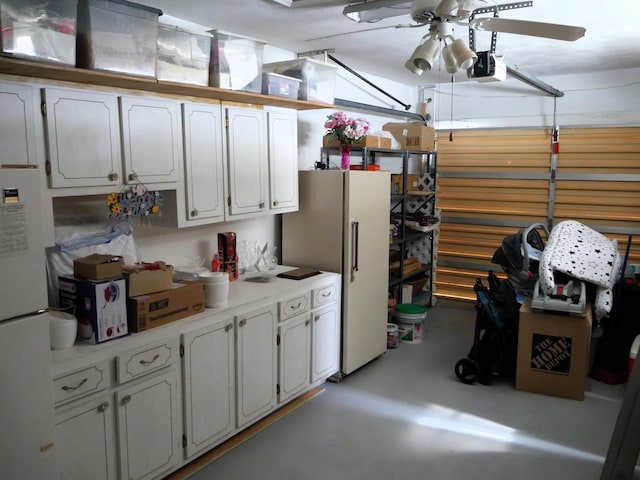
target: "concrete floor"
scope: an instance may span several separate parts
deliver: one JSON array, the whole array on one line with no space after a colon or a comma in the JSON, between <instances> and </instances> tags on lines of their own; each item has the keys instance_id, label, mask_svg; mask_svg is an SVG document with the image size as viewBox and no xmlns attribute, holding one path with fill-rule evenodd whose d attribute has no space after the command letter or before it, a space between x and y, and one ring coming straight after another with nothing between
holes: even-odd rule
<instances>
[{"instance_id":1,"label":"concrete floor","mask_svg":"<svg viewBox=\"0 0 640 480\"><path fill-rule=\"evenodd\" d=\"M349 479L474 480L492 479L547 480L598 479L624 394L626 385L612 386L590 379L584 402L514 390L513 380L497 379L489 386L463 384L454 375L454 365L458 359L466 357L472 344L475 313L472 304L440 302L428 311L423 343L401 345L337 383L325 383L326 390L285 417L192 476L191 480L238 479L283 480Z\"/></svg>"}]
</instances>

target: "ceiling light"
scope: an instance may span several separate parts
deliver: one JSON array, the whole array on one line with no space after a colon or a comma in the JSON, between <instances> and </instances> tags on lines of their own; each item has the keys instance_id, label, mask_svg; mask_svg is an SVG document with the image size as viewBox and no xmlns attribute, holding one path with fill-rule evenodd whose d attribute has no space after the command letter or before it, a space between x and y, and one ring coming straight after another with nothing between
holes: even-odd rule
<instances>
[{"instance_id":1,"label":"ceiling light","mask_svg":"<svg viewBox=\"0 0 640 480\"><path fill-rule=\"evenodd\" d=\"M413 59L410 59L406 61L404 65L408 70L417 75L422 75L423 71L423 70L417 67L416 66L412 60Z\"/></svg>"},{"instance_id":2,"label":"ceiling light","mask_svg":"<svg viewBox=\"0 0 640 480\"><path fill-rule=\"evenodd\" d=\"M457 39L453 41L450 47L451 52L454 59L457 65L460 70L466 70L472 67L477 60L477 55L467 45L463 39Z\"/></svg>"},{"instance_id":3,"label":"ceiling light","mask_svg":"<svg viewBox=\"0 0 640 480\"><path fill-rule=\"evenodd\" d=\"M452 49L450 45L446 45L442 50L442 57L444 61L447 73L453 74L459 71L460 69L456 60L453 54Z\"/></svg>"},{"instance_id":4,"label":"ceiling light","mask_svg":"<svg viewBox=\"0 0 640 480\"><path fill-rule=\"evenodd\" d=\"M423 71L431 69L438 54L438 43L434 38L430 38L418 46L414 51L409 61L417 68Z\"/></svg>"}]
</instances>

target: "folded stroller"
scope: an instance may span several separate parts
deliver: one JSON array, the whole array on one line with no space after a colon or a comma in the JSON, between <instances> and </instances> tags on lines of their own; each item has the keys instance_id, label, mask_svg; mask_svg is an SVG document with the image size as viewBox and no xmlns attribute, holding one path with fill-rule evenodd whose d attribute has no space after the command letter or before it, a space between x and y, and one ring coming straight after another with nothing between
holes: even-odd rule
<instances>
[{"instance_id":1,"label":"folded stroller","mask_svg":"<svg viewBox=\"0 0 640 480\"><path fill-rule=\"evenodd\" d=\"M477 311L473 345L467 357L459 360L455 366L455 372L457 376L463 383L472 384L476 382L487 385L491 383L492 377L496 375L514 377L516 365L518 334L519 306L514 288L509 281L499 279L491 270L488 275L489 288L484 286L481 279L477 278L474 288L477 297L476 306Z\"/></svg>"},{"instance_id":2,"label":"folded stroller","mask_svg":"<svg viewBox=\"0 0 640 480\"><path fill-rule=\"evenodd\" d=\"M535 285L538 279L539 261L541 253L546 246L538 230L542 230L547 239L550 233L543 223L534 223L528 227L521 229L518 233L504 237L500 246L493 254L492 263L500 265L509 278L517 293L525 296L532 297Z\"/></svg>"}]
</instances>

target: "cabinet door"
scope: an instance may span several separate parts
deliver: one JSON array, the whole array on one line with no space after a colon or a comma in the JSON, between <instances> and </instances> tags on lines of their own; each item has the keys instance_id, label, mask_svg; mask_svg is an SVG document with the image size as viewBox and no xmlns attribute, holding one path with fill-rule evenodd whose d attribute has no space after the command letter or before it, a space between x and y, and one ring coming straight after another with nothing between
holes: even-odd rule
<instances>
[{"instance_id":1,"label":"cabinet door","mask_svg":"<svg viewBox=\"0 0 640 480\"><path fill-rule=\"evenodd\" d=\"M220 105L183 103L183 129L185 164L185 180L187 219L192 220L208 219L210 223L217 221L224 221L224 181L222 131L222 114Z\"/></svg>"},{"instance_id":2,"label":"cabinet door","mask_svg":"<svg viewBox=\"0 0 640 480\"><path fill-rule=\"evenodd\" d=\"M32 166L37 165L37 160L35 132L35 114L32 87L28 85L0 82L0 121L0 144L2 148L0 152L0 165L9 165Z\"/></svg>"},{"instance_id":3,"label":"cabinet door","mask_svg":"<svg viewBox=\"0 0 640 480\"><path fill-rule=\"evenodd\" d=\"M177 102L170 100L145 98L141 97L121 97L120 102L124 157L127 183L135 183L139 181L145 183L168 182L175 182L179 180L180 147L180 121Z\"/></svg>"},{"instance_id":4,"label":"cabinet door","mask_svg":"<svg viewBox=\"0 0 640 480\"><path fill-rule=\"evenodd\" d=\"M240 107L228 107L226 111L229 190L228 212L231 217L249 217L266 212L267 192L268 185L267 178L267 150L266 133L264 112L260 110Z\"/></svg>"},{"instance_id":5,"label":"cabinet door","mask_svg":"<svg viewBox=\"0 0 640 480\"><path fill-rule=\"evenodd\" d=\"M45 88L43 92L46 115L48 158L50 165L51 187L109 186L122 184L122 176L120 134L118 120L118 104L116 95L67 89Z\"/></svg>"},{"instance_id":6,"label":"cabinet door","mask_svg":"<svg viewBox=\"0 0 640 480\"><path fill-rule=\"evenodd\" d=\"M276 305L271 305L236 317L237 331L237 410L238 428L242 426L272 410L276 404L276 370L277 366L276 345L276 332L277 312Z\"/></svg>"},{"instance_id":7,"label":"cabinet door","mask_svg":"<svg viewBox=\"0 0 640 480\"><path fill-rule=\"evenodd\" d=\"M311 327L310 314L307 313L281 324L278 329L279 360L278 391L278 402L284 402L305 389L309 384L310 375Z\"/></svg>"},{"instance_id":8,"label":"cabinet door","mask_svg":"<svg viewBox=\"0 0 640 480\"><path fill-rule=\"evenodd\" d=\"M332 305L316 311L312 315L312 339L311 382L325 379L337 372L339 368L340 338L340 312L338 303Z\"/></svg>"},{"instance_id":9,"label":"cabinet door","mask_svg":"<svg viewBox=\"0 0 640 480\"><path fill-rule=\"evenodd\" d=\"M70 408L56 414L55 421L55 449L57 457L57 470L59 479L79 479L114 480L118 478L116 466L114 426L114 411L110 395L106 394L86 403L78 402L72 403Z\"/></svg>"},{"instance_id":10,"label":"cabinet door","mask_svg":"<svg viewBox=\"0 0 640 480\"><path fill-rule=\"evenodd\" d=\"M269 209L274 213L284 213L297 210L298 206L298 148L297 125L297 111L267 111L267 117L269 149Z\"/></svg>"},{"instance_id":11,"label":"cabinet door","mask_svg":"<svg viewBox=\"0 0 640 480\"><path fill-rule=\"evenodd\" d=\"M235 359L233 319L231 318L206 327L183 334L182 341L184 348L183 368L184 390L184 428L186 439L186 456L190 457L215 443L234 431L235 425Z\"/></svg>"},{"instance_id":12,"label":"cabinet door","mask_svg":"<svg viewBox=\"0 0 640 480\"><path fill-rule=\"evenodd\" d=\"M180 457L180 436L178 431L177 388L176 373L174 369L169 369L166 373L119 390L116 394L119 456L120 460L120 478L135 480L154 478L174 466Z\"/></svg>"}]
</instances>

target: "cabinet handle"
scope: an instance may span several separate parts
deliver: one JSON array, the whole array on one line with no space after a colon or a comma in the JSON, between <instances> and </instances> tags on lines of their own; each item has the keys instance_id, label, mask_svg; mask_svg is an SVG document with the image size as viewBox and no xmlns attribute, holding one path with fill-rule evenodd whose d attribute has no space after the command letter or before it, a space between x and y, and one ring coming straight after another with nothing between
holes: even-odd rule
<instances>
[{"instance_id":1,"label":"cabinet handle","mask_svg":"<svg viewBox=\"0 0 640 480\"><path fill-rule=\"evenodd\" d=\"M314 317L314 321L318 322L317 321L321 318L320 317L319 315L315 315Z\"/></svg>"},{"instance_id":2,"label":"cabinet handle","mask_svg":"<svg viewBox=\"0 0 640 480\"><path fill-rule=\"evenodd\" d=\"M137 174L136 173L133 173L129 174L128 178L130 181L137 180L138 178Z\"/></svg>"},{"instance_id":3,"label":"cabinet handle","mask_svg":"<svg viewBox=\"0 0 640 480\"><path fill-rule=\"evenodd\" d=\"M301 303L303 302L300 302L294 306L291 306L291 310L295 311L301 308L303 304Z\"/></svg>"},{"instance_id":4,"label":"cabinet handle","mask_svg":"<svg viewBox=\"0 0 640 480\"><path fill-rule=\"evenodd\" d=\"M310 325L310 321L308 320L306 321L305 322L305 326L309 326Z\"/></svg>"},{"instance_id":5,"label":"cabinet handle","mask_svg":"<svg viewBox=\"0 0 640 480\"><path fill-rule=\"evenodd\" d=\"M159 357L159 354L156 354L152 359L148 361L143 359L139 361L140 364L145 366L153 364Z\"/></svg>"},{"instance_id":6,"label":"cabinet handle","mask_svg":"<svg viewBox=\"0 0 640 480\"><path fill-rule=\"evenodd\" d=\"M75 386L67 386L67 385L60 387L65 391L73 391L79 388L85 384L88 380L88 378L84 378Z\"/></svg>"},{"instance_id":7,"label":"cabinet handle","mask_svg":"<svg viewBox=\"0 0 640 480\"><path fill-rule=\"evenodd\" d=\"M264 202L260 202L258 206L259 206L260 209L263 209L265 206Z\"/></svg>"},{"instance_id":8,"label":"cabinet handle","mask_svg":"<svg viewBox=\"0 0 640 480\"><path fill-rule=\"evenodd\" d=\"M121 405L125 405L131 401L131 396L129 395L127 395L121 399Z\"/></svg>"},{"instance_id":9,"label":"cabinet handle","mask_svg":"<svg viewBox=\"0 0 640 480\"><path fill-rule=\"evenodd\" d=\"M273 204L274 207L278 205L278 201L276 199L275 201L274 199Z\"/></svg>"},{"instance_id":10,"label":"cabinet handle","mask_svg":"<svg viewBox=\"0 0 640 480\"><path fill-rule=\"evenodd\" d=\"M194 209L191 212L191 216L194 217L198 216L199 213L198 210Z\"/></svg>"},{"instance_id":11,"label":"cabinet handle","mask_svg":"<svg viewBox=\"0 0 640 480\"><path fill-rule=\"evenodd\" d=\"M242 327L246 324L247 320L246 319L242 319L241 321L240 319L239 326Z\"/></svg>"},{"instance_id":12,"label":"cabinet handle","mask_svg":"<svg viewBox=\"0 0 640 480\"><path fill-rule=\"evenodd\" d=\"M99 412L103 412L107 409L109 408L109 402L104 402L97 406L98 413Z\"/></svg>"},{"instance_id":13,"label":"cabinet handle","mask_svg":"<svg viewBox=\"0 0 640 480\"><path fill-rule=\"evenodd\" d=\"M116 173L110 173L108 176L108 180L111 181L117 181L118 179L118 174Z\"/></svg>"},{"instance_id":14,"label":"cabinet handle","mask_svg":"<svg viewBox=\"0 0 640 480\"><path fill-rule=\"evenodd\" d=\"M233 325L231 324L227 324L224 329L226 333L227 332L230 331L233 327Z\"/></svg>"}]
</instances>

